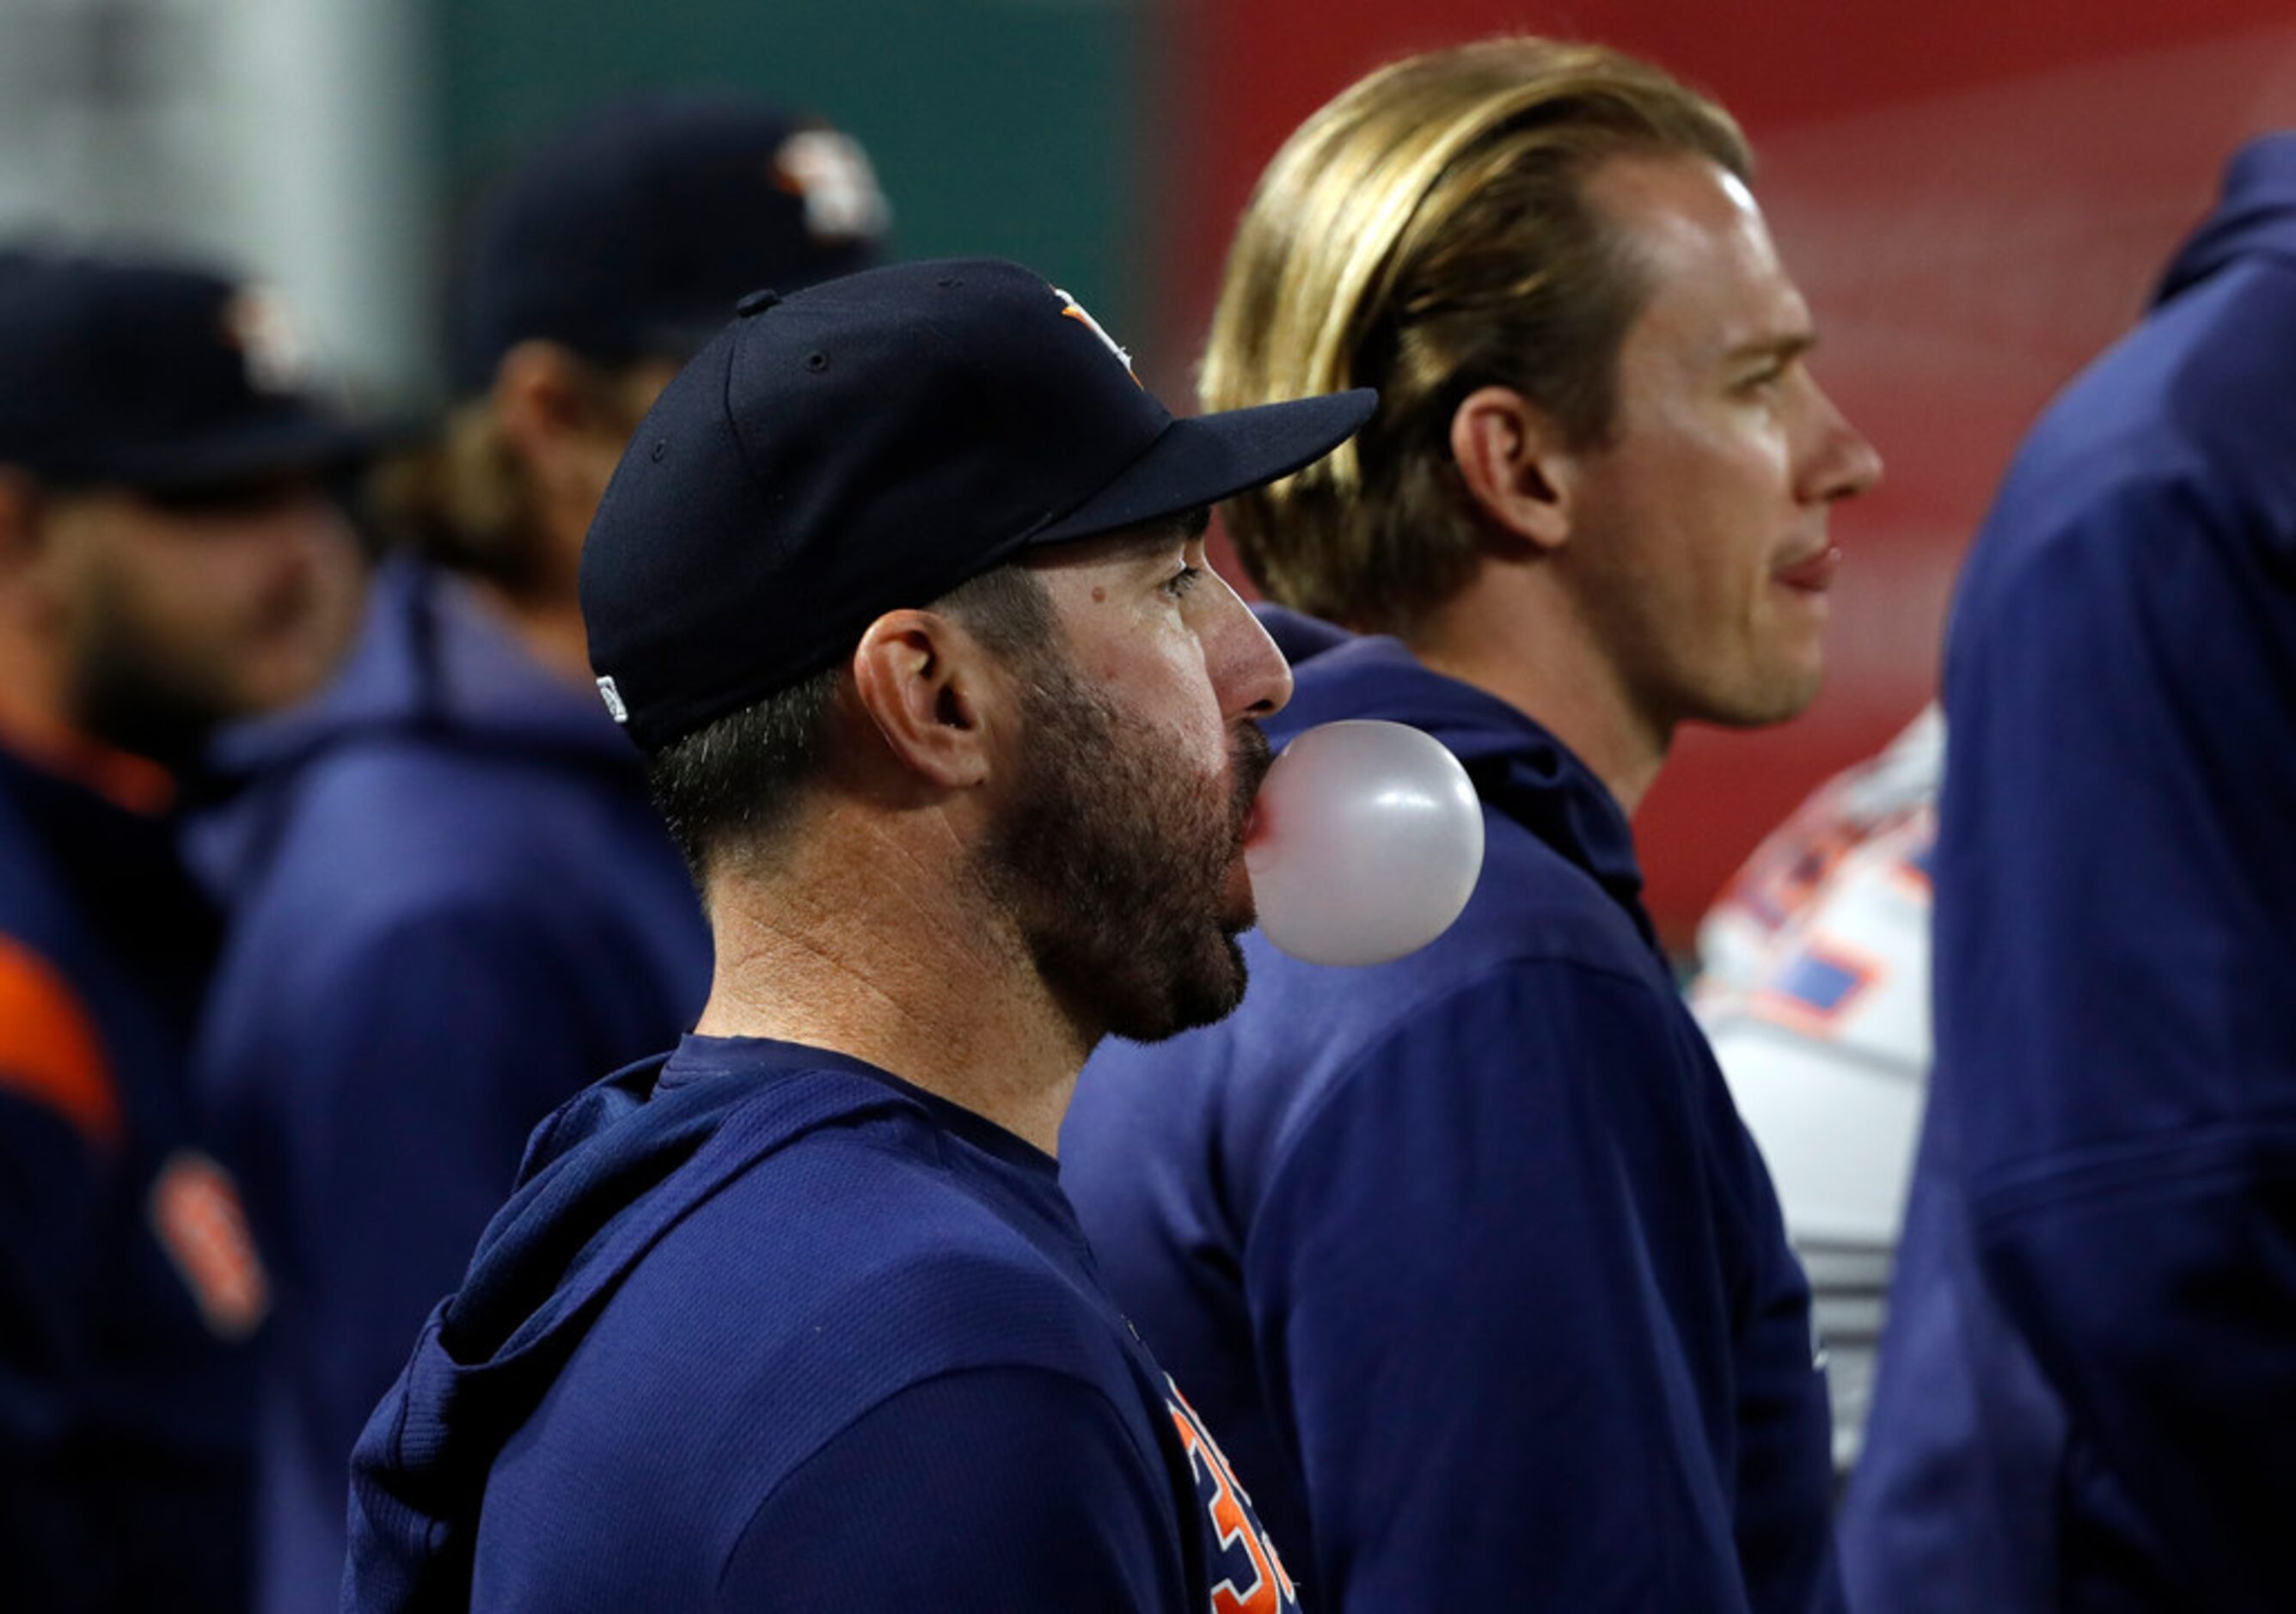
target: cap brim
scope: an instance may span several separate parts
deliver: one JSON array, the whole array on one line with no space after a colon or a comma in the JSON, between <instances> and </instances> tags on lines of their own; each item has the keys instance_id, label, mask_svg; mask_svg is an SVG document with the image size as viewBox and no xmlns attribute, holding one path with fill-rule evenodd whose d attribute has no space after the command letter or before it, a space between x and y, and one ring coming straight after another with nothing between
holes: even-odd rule
<instances>
[{"instance_id":1,"label":"cap brim","mask_svg":"<svg viewBox=\"0 0 2296 1614\"><path fill-rule=\"evenodd\" d=\"M381 434L316 413L296 411L254 422L202 438L119 455L108 463L89 467L94 478L157 494L194 492L283 477L322 476L355 468L375 455L385 445Z\"/></svg>"},{"instance_id":2,"label":"cap brim","mask_svg":"<svg viewBox=\"0 0 2296 1614\"><path fill-rule=\"evenodd\" d=\"M1374 390L1355 390L1174 421L1140 457L1079 506L1026 537L1030 547L1086 538L1182 514L1287 476L1318 460L1351 437L1370 418L1378 399Z\"/></svg>"}]
</instances>

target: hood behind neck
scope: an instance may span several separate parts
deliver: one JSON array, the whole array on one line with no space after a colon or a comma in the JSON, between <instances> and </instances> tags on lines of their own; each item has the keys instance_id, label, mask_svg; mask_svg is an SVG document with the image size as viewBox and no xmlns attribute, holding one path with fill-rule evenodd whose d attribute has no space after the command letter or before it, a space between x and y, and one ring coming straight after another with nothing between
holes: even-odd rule
<instances>
[{"instance_id":1,"label":"hood behind neck","mask_svg":"<svg viewBox=\"0 0 2296 1614\"><path fill-rule=\"evenodd\" d=\"M1431 734L1460 758L1485 806L1520 823L1594 878L1628 913L1653 950L1659 946L1654 928L1641 904L1642 878L1628 818L1606 786L1556 737L1528 715L1481 689L1427 668L1398 639L1358 635L1282 607L1261 605L1254 610L1292 666L1296 685L1292 701L1265 726L1278 747L1308 728L1336 720L1368 718L1405 724Z\"/></svg>"},{"instance_id":2,"label":"hood behind neck","mask_svg":"<svg viewBox=\"0 0 2296 1614\"><path fill-rule=\"evenodd\" d=\"M898 1109L910 1102L841 1056L822 1054L813 1068L764 1086L735 1076L660 1087L666 1054L631 1067L576 1097L536 1130L512 1198L483 1233L460 1290L433 1310L406 1369L371 1417L350 1463L354 1566L368 1600L390 1608L467 1607L480 1509L489 1471L504 1445L528 1421L634 1265L684 1217L759 1159L815 1129Z\"/></svg>"},{"instance_id":3,"label":"hood behind neck","mask_svg":"<svg viewBox=\"0 0 2296 1614\"><path fill-rule=\"evenodd\" d=\"M395 733L419 733L486 747L636 768L638 757L592 693L545 668L481 602L472 584L414 561L386 562L374 577L362 631L343 667L323 693L301 707L230 731L216 746L215 771L226 777L266 772L349 739Z\"/></svg>"},{"instance_id":4,"label":"hood behind neck","mask_svg":"<svg viewBox=\"0 0 2296 1614\"><path fill-rule=\"evenodd\" d=\"M2221 195L2215 209L2185 242L2169 266L2154 299L2156 305L2171 299L2237 259L2269 256L2296 266L2296 131L2267 135L2250 143L2235 154L2226 169Z\"/></svg>"},{"instance_id":5,"label":"hood behind neck","mask_svg":"<svg viewBox=\"0 0 2296 1614\"><path fill-rule=\"evenodd\" d=\"M346 747L407 741L610 777L633 790L643 787L643 761L591 692L577 687L537 661L462 579L416 561L400 561L384 564L373 579L359 638L332 683L305 705L226 732L213 745L203 773L191 782L192 857L211 883L225 890L241 889L265 863L306 765Z\"/></svg>"}]
</instances>

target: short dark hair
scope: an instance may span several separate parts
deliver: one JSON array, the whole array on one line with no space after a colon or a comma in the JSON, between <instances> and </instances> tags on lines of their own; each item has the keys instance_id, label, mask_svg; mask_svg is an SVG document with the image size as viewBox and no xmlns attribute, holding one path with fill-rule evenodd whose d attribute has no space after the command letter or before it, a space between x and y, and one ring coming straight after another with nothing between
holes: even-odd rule
<instances>
[{"instance_id":1,"label":"short dark hair","mask_svg":"<svg viewBox=\"0 0 2296 1614\"><path fill-rule=\"evenodd\" d=\"M832 712L845 668L839 663L712 722L662 749L650 759L648 785L696 884L705 891L711 870L727 859L754 856L773 848L827 755ZM1037 654L1052 643L1056 620L1048 592L1024 566L1012 562L975 577L932 602L931 609L954 617L996 654L1016 660Z\"/></svg>"}]
</instances>

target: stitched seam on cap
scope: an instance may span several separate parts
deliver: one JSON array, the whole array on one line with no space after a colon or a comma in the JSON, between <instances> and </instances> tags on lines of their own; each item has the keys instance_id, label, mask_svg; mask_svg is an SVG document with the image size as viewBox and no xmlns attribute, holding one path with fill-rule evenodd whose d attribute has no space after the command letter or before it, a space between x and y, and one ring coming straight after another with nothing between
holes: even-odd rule
<instances>
[{"instance_id":1,"label":"stitched seam on cap","mask_svg":"<svg viewBox=\"0 0 2296 1614\"><path fill-rule=\"evenodd\" d=\"M750 329L751 321L743 321L734 329L734 340L727 346L725 370L720 389L722 419L734 443L737 460L760 499L770 499L771 495L767 480L751 459L749 447L732 398L732 386L738 353Z\"/></svg>"}]
</instances>

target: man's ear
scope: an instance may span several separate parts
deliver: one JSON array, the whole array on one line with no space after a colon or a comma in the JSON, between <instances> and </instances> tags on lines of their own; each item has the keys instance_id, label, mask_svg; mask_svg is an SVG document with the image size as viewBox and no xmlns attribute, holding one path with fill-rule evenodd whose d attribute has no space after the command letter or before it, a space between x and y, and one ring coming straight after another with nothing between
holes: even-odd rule
<instances>
[{"instance_id":1,"label":"man's ear","mask_svg":"<svg viewBox=\"0 0 2296 1614\"><path fill-rule=\"evenodd\" d=\"M490 397L506 442L524 463L538 470L551 462L555 449L570 438L586 435L594 428L594 400L578 356L560 343L533 339L515 345L498 363Z\"/></svg>"},{"instance_id":2,"label":"man's ear","mask_svg":"<svg viewBox=\"0 0 2296 1614\"><path fill-rule=\"evenodd\" d=\"M1578 460L1551 416L1512 389L1488 385L1463 399L1451 420L1451 450L1470 496L1494 530L1521 539L1541 553L1560 549L1570 536Z\"/></svg>"},{"instance_id":3,"label":"man's ear","mask_svg":"<svg viewBox=\"0 0 2296 1614\"><path fill-rule=\"evenodd\" d=\"M490 397L502 441L522 471L541 549L527 561L540 567L545 591L562 585L570 599L581 542L634 422L619 419L595 374L574 351L556 342L532 339L512 348L499 363Z\"/></svg>"},{"instance_id":4,"label":"man's ear","mask_svg":"<svg viewBox=\"0 0 2296 1614\"><path fill-rule=\"evenodd\" d=\"M994 660L983 646L949 617L928 610L902 610L878 618L863 635L851 663L855 696L896 761L942 789L965 789L983 782L990 771L989 742L982 717L996 679Z\"/></svg>"}]
</instances>

